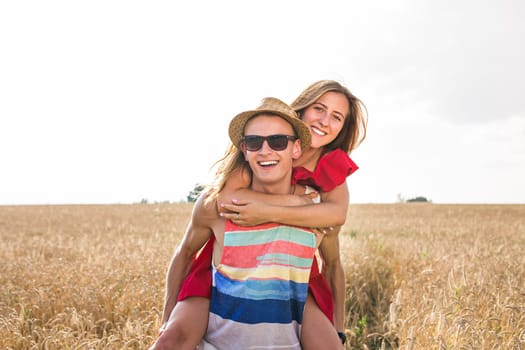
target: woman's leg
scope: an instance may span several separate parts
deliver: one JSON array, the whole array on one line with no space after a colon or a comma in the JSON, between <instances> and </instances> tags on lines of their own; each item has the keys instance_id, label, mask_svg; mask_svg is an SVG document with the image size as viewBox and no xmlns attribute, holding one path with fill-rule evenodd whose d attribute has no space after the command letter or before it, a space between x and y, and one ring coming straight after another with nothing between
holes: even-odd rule
<instances>
[{"instance_id":1,"label":"woman's leg","mask_svg":"<svg viewBox=\"0 0 525 350\"><path fill-rule=\"evenodd\" d=\"M310 292L307 297L306 303L303 316L301 335L301 344L303 350L316 350L320 349L335 350L343 350L343 345L337 334L335 327L317 305Z\"/></svg>"},{"instance_id":2,"label":"woman's leg","mask_svg":"<svg viewBox=\"0 0 525 350\"><path fill-rule=\"evenodd\" d=\"M208 322L210 300L203 297L190 297L178 302L177 302L171 314L165 329L160 335L150 350L195 350L200 341L205 334L207 328Z\"/></svg>"}]
</instances>

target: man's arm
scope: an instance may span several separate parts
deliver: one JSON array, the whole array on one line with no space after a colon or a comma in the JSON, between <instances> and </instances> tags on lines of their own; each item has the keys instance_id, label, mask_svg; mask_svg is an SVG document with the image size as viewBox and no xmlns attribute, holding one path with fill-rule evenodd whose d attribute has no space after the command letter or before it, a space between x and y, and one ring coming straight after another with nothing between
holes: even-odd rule
<instances>
[{"instance_id":1,"label":"man's arm","mask_svg":"<svg viewBox=\"0 0 525 350\"><path fill-rule=\"evenodd\" d=\"M195 203L191 216L190 221L187 227L183 238L176 250L171 260L166 278L166 290L162 321L163 325L167 322L174 307L183 281L189 271L195 254L202 248L211 236L212 232L211 226L212 220L216 219L218 215L214 203L204 204L205 194L202 194Z\"/></svg>"},{"instance_id":2,"label":"man's arm","mask_svg":"<svg viewBox=\"0 0 525 350\"><path fill-rule=\"evenodd\" d=\"M345 290L346 286L345 281L345 275L341 260L339 242L339 235L340 227L337 227L334 234L324 236L319 249L325 263L322 272L331 288L334 301L334 326L338 332L344 332L345 312Z\"/></svg>"}]
</instances>

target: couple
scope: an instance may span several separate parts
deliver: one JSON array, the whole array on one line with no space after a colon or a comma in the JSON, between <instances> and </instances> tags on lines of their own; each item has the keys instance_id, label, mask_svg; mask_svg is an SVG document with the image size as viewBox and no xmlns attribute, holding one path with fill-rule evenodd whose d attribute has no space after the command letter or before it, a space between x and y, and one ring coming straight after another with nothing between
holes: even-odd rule
<instances>
[{"instance_id":1,"label":"couple","mask_svg":"<svg viewBox=\"0 0 525 350\"><path fill-rule=\"evenodd\" d=\"M290 349L343 348L336 329L344 339L344 274L339 257L337 229L323 236L316 235L310 230L298 226L323 227L341 225L346 218L348 195L345 179L356 167L347 154L363 140L366 125L361 102L339 83L332 81L321 81L311 85L292 103L293 109L277 99L267 97L256 110L241 113L231 121L229 131L232 143L217 172L216 182L198 199L184 238L174 256L168 272L163 332L151 349L194 349L204 335L203 344L210 343L218 349L246 349L252 347ZM321 204L309 205L311 196L290 195L297 183L314 185L321 194ZM324 276L320 274L314 254L318 247L324 261ZM205 244L204 248L192 265L193 254ZM304 187L297 186L296 192L304 191Z\"/></svg>"}]
</instances>

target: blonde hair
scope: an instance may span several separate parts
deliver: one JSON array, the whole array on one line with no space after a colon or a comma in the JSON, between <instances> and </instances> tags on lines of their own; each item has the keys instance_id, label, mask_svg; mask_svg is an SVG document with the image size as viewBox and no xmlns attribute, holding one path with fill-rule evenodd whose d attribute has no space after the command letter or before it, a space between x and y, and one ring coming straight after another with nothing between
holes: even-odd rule
<instances>
[{"instance_id":1,"label":"blonde hair","mask_svg":"<svg viewBox=\"0 0 525 350\"><path fill-rule=\"evenodd\" d=\"M330 144L323 146L326 151L334 150L338 148L349 154L362 143L366 136L367 120L367 112L366 107L362 101L355 96L344 86L338 82L333 80L321 80L312 84L308 87L292 102L291 106L298 114L301 119L304 110L313 104L323 95L328 92L335 92L343 94L347 98L349 105L349 112L345 117L344 126L336 138Z\"/></svg>"},{"instance_id":2,"label":"blonde hair","mask_svg":"<svg viewBox=\"0 0 525 350\"><path fill-rule=\"evenodd\" d=\"M206 205L216 200L220 192L221 192L230 176L233 171L239 168L243 171L247 171L251 178L252 172L246 161L242 151L232 143L230 143L227 148L223 157L216 161L212 167L217 167L214 179L211 183L207 185L205 203Z\"/></svg>"}]
</instances>

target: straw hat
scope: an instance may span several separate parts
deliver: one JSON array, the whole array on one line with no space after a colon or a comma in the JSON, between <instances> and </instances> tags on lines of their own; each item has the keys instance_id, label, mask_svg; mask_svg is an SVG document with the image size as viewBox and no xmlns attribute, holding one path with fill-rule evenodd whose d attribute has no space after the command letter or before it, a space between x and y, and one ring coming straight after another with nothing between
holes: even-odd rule
<instances>
[{"instance_id":1,"label":"straw hat","mask_svg":"<svg viewBox=\"0 0 525 350\"><path fill-rule=\"evenodd\" d=\"M246 111L239 114L232 119L229 126L229 135L232 142L238 148L244 134L244 129L248 120L257 115L262 114L273 114L281 117L290 123L294 129L296 134L301 141L301 147L303 151L309 148L311 143L311 135L308 128L298 117L295 111L288 105L279 99L271 97L267 97L262 100L260 105L254 110Z\"/></svg>"}]
</instances>

